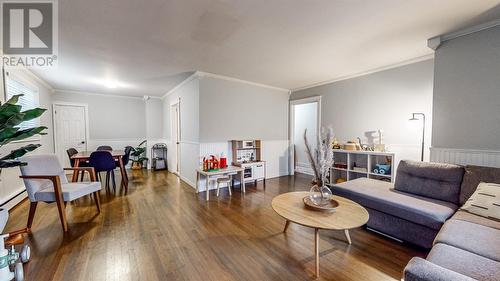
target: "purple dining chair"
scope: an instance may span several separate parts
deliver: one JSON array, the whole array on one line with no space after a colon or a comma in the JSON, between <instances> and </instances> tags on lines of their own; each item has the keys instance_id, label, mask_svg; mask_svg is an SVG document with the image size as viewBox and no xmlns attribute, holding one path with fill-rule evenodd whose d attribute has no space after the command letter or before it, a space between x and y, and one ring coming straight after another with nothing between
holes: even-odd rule
<instances>
[{"instance_id":1,"label":"purple dining chair","mask_svg":"<svg viewBox=\"0 0 500 281\"><path fill-rule=\"evenodd\" d=\"M102 183L101 172L106 172L106 177L105 186L107 190L109 187L109 182L110 174L112 178L113 188L116 192L116 187L114 171L116 167L115 161L110 152L105 150L100 151L96 151L91 153L89 160L89 166L93 167L98 176L99 181L101 181Z\"/></svg>"}]
</instances>

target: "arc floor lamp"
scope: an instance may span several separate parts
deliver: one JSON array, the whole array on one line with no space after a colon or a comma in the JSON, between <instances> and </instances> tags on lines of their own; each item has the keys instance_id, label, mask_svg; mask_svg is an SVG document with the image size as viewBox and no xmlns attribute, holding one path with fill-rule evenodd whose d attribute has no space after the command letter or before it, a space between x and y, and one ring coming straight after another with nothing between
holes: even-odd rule
<instances>
[{"instance_id":1,"label":"arc floor lamp","mask_svg":"<svg viewBox=\"0 0 500 281\"><path fill-rule=\"evenodd\" d=\"M425 141L425 114L423 113L412 113L412 118L408 119L411 121L415 121L422 120L422 134L421 153L421 161L424 161L424 153L425 145L424 147ZM423 117L421 118L417 117L419 116Z\"/></svg>"}]
</instances>

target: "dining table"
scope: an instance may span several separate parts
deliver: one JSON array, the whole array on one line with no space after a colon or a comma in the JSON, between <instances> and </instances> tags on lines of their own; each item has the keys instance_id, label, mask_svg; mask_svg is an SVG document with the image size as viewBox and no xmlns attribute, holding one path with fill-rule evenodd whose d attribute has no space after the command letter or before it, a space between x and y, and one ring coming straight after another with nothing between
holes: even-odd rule
<instances>
[{"instance_id":1,"label":"dining table","mask_svg":"<svg viewBox=\"0 0 500 281\"><path fill-rule=\"evenodd\" d=\"M121 174L121 184L125 189L126 193L128 190L128 177L122 159L125 154L125 150L112 150L109 151L112 156L114 160L118 162ZM81 162L85 162L89 161L91 153L95 151L82 151L70 157L74 160L74 168L78 168ZM78 178L78 172L76 169L73 173L72 182L76 182Z\"/></svg>"}]
</instances>

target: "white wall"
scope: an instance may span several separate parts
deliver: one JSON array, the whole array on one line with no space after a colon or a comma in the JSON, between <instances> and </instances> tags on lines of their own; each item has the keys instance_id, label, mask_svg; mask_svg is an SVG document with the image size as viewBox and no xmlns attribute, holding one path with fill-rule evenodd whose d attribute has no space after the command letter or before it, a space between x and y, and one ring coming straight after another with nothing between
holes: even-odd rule
<instances>
[{"instance_id":1,"label":"white wall","mask_svg":"<svg viewBox=\"0 0 500 281\"><path fill-rule=\"evenodd\" d=\"M266 161L266 178L272 178L288 174L288 105L289 95L287 91L258 85L224 77L200 76L200 158L208 154L218 154L222 152L231 158L229 140L261 139L262 143L261 158Z\"/></svg>"},{"instance_id":2,"label":"white wall","mask_svg":"<svg viewBox=\"0 0 500 281\"><path fill-rule=\"evenodd\" d=\"M313 174L312 168L310 164L307 156L304 138L304 132L307 128L307 136L310 147L313 152L316 148L317 141L318 103L316 102L294 105L294 124L293 133L294 131L293 141L295 148L295 171L308 174Z\"/></svg>"},{"instance_id":3,"label":"white wall","mask_svg":"<svg viewBox=\"0 0 500 281\"><path fill-rule=\"evenodd\" d=\"M53 101L57 101L88 104L89 124L89 129L90 139L95 140L108 140L141 139L146 137L146 122L145 101L140 97L114 96L79 92L57 91L53 94Z\"/></svg>"},{"instance_id":4,"label":"white wall","mask_svg":"<svg viewBox=\"0 0 500 281\"><path fill-rule=\"evenodd\" d=\"M440 149L483 150L500 151L500 26L491 28L444 42L435 52L434 116L432 144L433 148Z\"/></svg>"},{"instance_id":5,"label":"white wall","mask_svg":"<svg viewBox=\"0 0 500 281\"><path fill-rule=\"evenodd\" d=\"M14 149L31 143L36 144L41 144L41 147L34 151L33 154L50 153L54 153L52 116L51 113L51 97L52 89L47 85L34 76L27 70L16 69L14 70L8 70L12 73L31 84L37 87L39 92L39 107L49 109L41 116L40 123L43 126L47 126L47 135L41 136L40 140L12 143L5 146L0 150L0 156L4 155ZM4 208L10 208L26 197L25 187L22 181L19 177L20 173L19 168L10 168L6 169L3 169L0 177L0 205ZM0 98L3 102L4 98L3 90ZM5 203L11 199L11 202ZM16 197L12 199L15 195Z\"/></svg>"},{"instance_id":6,"label":"white wall","mask_svg":"<svg viewBox=\"0 0 500 281\"><path fill-rule=\"evenodd\" d=\"M213 142L237 139L286 140L288 132L288 102L289 96L287 91L268 88L237 81L212 77L206 77L202 76L200 79L200 142Z\"/></svg>"},{"instance_id":7,"label":"white wall","mask_svg":"<svg viewBox=\"0 0 500 281\"><path fill-rule=\"evenodd\" d=\"M180 138L180 178L194 187L196 180L196 170L199 166L199 83L198 79L191 79L181 85L163 99L163 138L167 143L169 151L168 154L169 170L174 171L174 166L172 159L172 152L175 146L171 137L171 121L170 115L171 105L180 101L180 129L181 133Z\"/></svg>"},{"instance_id":8,"label":"white wall","mask_svg":"<svg viewBox=\"0 0 500 281\"><path fill-rule=\"evenodd\" d=\"M412 112L424 112L427 117L426 159L429 159L429 150L432 119L433 60L420 62L383 71L295 92L291 94L291 99L297 99L314 96L322 96L322 112L321 116L322 126L332 126L337 138L341 141L355 140L358 136L362 138L363 142L367 142L366 132L384 129L384 141L388 146L389 150L397 153L397 159L420 159L421 132L420 128L414 126L414 122L408 122Z\"/></svg>"}]
</instances>

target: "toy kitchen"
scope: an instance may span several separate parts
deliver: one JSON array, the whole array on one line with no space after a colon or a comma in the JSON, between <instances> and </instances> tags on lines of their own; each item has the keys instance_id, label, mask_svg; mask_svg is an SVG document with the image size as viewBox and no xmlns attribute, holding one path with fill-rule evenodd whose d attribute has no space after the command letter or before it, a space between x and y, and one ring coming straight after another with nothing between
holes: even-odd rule
<instances>
[{"instance_id":1,"label":"toy kitchen","mask_svg":"<svg viewBox=\"0 0 500 281\"><path fill-rule=\"evenodd\" d=\"M265 161L261 160L261 140L231 140L232 154L232 165L242 167L244 170L244 179L245 183L250 182L254 182L255 184L259 181L264 181L265 185L265 173L266 169L265 165Z\"/></svg>"}]
</instances>

